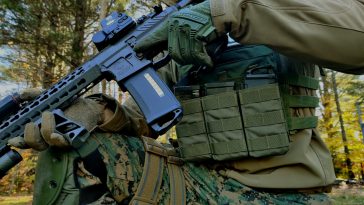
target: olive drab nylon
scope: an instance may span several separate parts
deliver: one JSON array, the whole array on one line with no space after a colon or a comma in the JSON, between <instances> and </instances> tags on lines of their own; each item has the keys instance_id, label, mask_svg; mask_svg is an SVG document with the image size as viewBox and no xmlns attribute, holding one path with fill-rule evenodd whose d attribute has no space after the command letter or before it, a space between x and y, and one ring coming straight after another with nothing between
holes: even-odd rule
<instances>
[{"instance_id":1,"label":"olive drab nylon","mask_svg":"<svg viewBox=\"0 0 364 205\"><path fill-rule=\"evenodd\" d=\"M289 67L285 62L285 57L281 56L265 46L258 46L252 45L246 46L236 45L228 48L217 61L214 69L197 73L191 72L187 77L192 80L187 80L188 84L176 87L175 94L181 100L184 111L184 118L176 127L180 153L184 160L188 161L215 160L219 161L237 159L244 157L260 157L278 155L286 153L289 147L289 134L299 129L312 128L317 127L317 117L313 116L307 117L298 117L291 114L291 109L300 108L314 108L318 106L318 98L313 96L294 95L290 90L292 86L307 88L314 90L318 88L318 80L309 74L299 74L299 69ZM301 68L307 70L314 69L310 68Z\"/></svg>"},{"instance_id":2,"label":"olive drab nylon","mask_svg":"<svg viewBox=\"0 0 364 205\"><path fill-rule=\"evenodd\" d=\"M306 88L312 90L317 90L319 87L319 83L318 79L314 78L315 72L315 66L307 63L299 62L298 63L287 60L287 58L283 56L280 56L279 61L281 62L281 66L278 67L277 71L279 78L278 78L281 85L281 89L283 94L283 102L284 102L287 115L287 123L289 130L296 130L316 127L318 123L318 116L295 117L289 114L291 109L298 108L314 108L318 107L319 103L318 97L309 95L302 95L292 94L292 87L297 87ZM297 66L299 63L301 66Z\"/></svg>"},{"instance_id":3,"label":"olive drab nylon","mask_svg":"<svg viewBox=\"0 0 364 205\"><path fill-rule=\"evenodd\" d=\"M68 153L60 152L54 149L48 149L45 151L41 152L38 161L36 169L36 178L34 186L35 190L33 198L33 203L43 205L55 204L56 201L59 195L61 195L62 187L64 187L64 184L71 181L66 180L67 173L73 171L71 159L74 158ZM73 202L78 202L79 196L79 191L75 189L75 192L71 193Z\"/></svg>"},{"instance_id":4,"label":"olive drab nylon","mask_svg":"<svg viewBox=\"0 0 364 205\"><path fill-rule=\"evenodd\" d=\"M80 149L75 151L70 150L66 151L61 149L54 148L50 148L40 153L36 169L35 191L33 200L33 204L41 205L58 204L78 204L81 196L81 188L77 187L73 173L75 169L74 165L76 160L87 156L93 152L98 148L99 144L93 137L90 137Z\"/></svg>"}]
</instances>

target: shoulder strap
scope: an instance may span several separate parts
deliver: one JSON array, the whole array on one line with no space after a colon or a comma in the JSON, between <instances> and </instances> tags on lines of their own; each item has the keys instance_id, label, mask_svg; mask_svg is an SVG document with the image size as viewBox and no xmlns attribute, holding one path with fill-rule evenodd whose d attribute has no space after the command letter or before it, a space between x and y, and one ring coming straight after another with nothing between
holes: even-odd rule
<instances>
[{"instance_id":1,"label":"shoulder strap","mask_svg":"<svg viewBox=\"0 0 364 205\"><path fill-rule=\"evenodd\" d=\"M171 149L168 153L168 157L167 161L168 165L168 169L170 185L171 200L170 203L172 205L184 205L186 204L186 200L185 181L183 172L180 166L184 163L183 162L177 155L174 149L173 150Z\"/></svg>"},{"instance_id":2,"label":"shoulder strap","mask_svg":"<svg viewBox=\"0 0 364 205\"><path fill-rule=\"evenodd\" d=\"M185 185L183 173L179 166L181 160L174 156L168 156L174 153L150 138L142 137L144 143L145 151L145 160L142 177L136 192L130 203L132 205L148 205L157 204L157 200L158 192L160 188L162 181L164 166L167 161L168 164L168 170L170 179L171 203L177 205L185 205Z\"/></svg>"}]
</instances>

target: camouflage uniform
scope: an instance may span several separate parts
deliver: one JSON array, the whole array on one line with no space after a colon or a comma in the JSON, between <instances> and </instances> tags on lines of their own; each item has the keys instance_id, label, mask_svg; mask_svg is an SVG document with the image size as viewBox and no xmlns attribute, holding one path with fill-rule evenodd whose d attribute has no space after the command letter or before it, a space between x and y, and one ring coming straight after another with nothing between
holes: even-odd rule
<instances>
[{"instance_id":1,"label":"camouflage uniform","mask_svg":"<svg viewBox=\"0 0 364 205\"><path fill-rule=\"evenodd\" d=\"M203 164L186 163L182 167L186 182L187 204L330 204L330 200L326 194L320 193L316 193L283 192L271 192L256 190L249 187L233 179L225 177L221 174L222 170L214 170ZM92 136L101 142L101 146L98 149L102 156L103 161L106 165L107 173L107 186L115 201L109 201L106 204L120 203L124 204L130 200L137 187L142 175L144 159L144 151L143 144L139 138L126 136L113 133L96 133ZM158 198L158 204L169 204L170 197L169 178L165 169L162 185L159 191ZM95 177L86 176L81 172L77 172L77 179L81 186L89 186L94 183L98 183L97 180L90 180ZM110 200L105 194L98 202L105 204L105 201Z\"/></svg>"}]
</instances>

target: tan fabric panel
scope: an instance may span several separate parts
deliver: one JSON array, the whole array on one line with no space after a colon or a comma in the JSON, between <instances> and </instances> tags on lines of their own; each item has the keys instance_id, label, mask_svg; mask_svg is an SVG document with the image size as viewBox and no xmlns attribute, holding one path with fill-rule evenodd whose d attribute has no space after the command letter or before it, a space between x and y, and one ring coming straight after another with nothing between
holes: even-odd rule
<instances>
[{"instance_id":1,"label":"tan fabric panel","mask_svg":"<svg viewBox=\"0 0 364 205\"><path fill-rule=\"evenodd\" d=\"M362 1L356 0L349 1L345 0L274 0L253 0L249 1L243 0L211 0L211 7L214 25L220 33L229 32L232 37L237 41L244 44L262 44L270 47L285 55L335 68L340 71L344 71L350 73L363 73L364 69L364 45L357 42L364 42L364 5ZM355 70L354 67L361 68Z\"/></svg>"},{"instance_id":2,"label":"tan fabric panel","mask_svg":"<svg viewBox=\"0 0 364 205\"><path fill-rule=\"evenodd\" d=\"M225 173L228 177L231 177L249 186L255 187L272 188L280 188L284 189L289 188L308 188L326 186L330 184L335 180L335 176L330 154L323 142L317 134L316 129L305 129L307 130L302 130L291 137L292 140L289 151L285 155L261 158L238 160L225 166L232 168L226 170Z\"/></svg>"}]
</instances>

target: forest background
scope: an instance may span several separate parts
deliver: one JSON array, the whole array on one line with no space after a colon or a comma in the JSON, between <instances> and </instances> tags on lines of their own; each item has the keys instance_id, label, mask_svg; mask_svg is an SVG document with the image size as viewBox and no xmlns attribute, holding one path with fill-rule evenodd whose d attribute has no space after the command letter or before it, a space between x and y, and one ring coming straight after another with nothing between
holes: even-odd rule
<instances>
[{"instance_id":1,"label":"forest background","mask_svg":"<svg viewBox=\"0 0 364 205\"><path fill-rule=\"evenodd\" d=\"M92 36L100 29L99 22L112 11L124 12L136 19L141 16L151 11L152 6L159 4L160 0L49 0L45 1L37 0L0 0L0 87L0 92L1 98L8 94L29 87L47 89L72 70L98 52L91 41ZM361 104L364 100L364 95L361 91L364 87L364 81L358 76L342 74L325 69L325 73L322 77L318 94L321 99L321 104L317 111L320 117L319 129L332 154L336 173L338 178L355 182L362 182L364 178L364 147L360 121L362 108ZM20 150L24 160L9 172L0 182L0 195L29 194L33 192L34 173L37 156L36 151L26 150ZM120 91L115 83L103 81L93 88L91 92L102 92L110 95L122 102L127 94ZM10 90L6 90L11 85L17 85Z\"/></svg>"}]
</instances>

